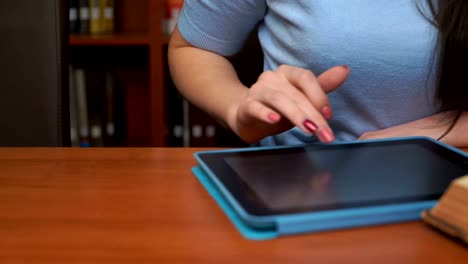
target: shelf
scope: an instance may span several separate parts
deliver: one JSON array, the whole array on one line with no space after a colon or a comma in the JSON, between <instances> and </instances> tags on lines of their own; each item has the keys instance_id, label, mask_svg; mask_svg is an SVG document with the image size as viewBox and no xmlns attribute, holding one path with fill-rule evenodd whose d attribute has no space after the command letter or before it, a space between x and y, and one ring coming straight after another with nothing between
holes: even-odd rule
<instances>
[{"instance_id":1,"label":"shelf","mask_svg":"<svg viewBox=\"0 0 468 264\"><path fill-rule=\"evenodd\" d=\"M69 42L71 46L139 46L150 45L150 38L144 33L115 33L117 34L105 35L95 35L97 36L89 35L82 35L76 34L70 35ZM161 35L158 42L162 45L165 45L169 43L170 36L166 35Z\"/></svg>"},{"instance_id":2,"label":"shelf","mask_svg":"<svg viewBox=\"0 0 468 264\"><path fill-rule=\"evenodd\" d=\"M83 46L90 45L97 46L95 45L104 46L142 46L150 44L150 40L147 33L113 33L115 34L103 35L82 35L76 34L70 35L69 41L71 46Z\"/></svg>"}]
</instances>

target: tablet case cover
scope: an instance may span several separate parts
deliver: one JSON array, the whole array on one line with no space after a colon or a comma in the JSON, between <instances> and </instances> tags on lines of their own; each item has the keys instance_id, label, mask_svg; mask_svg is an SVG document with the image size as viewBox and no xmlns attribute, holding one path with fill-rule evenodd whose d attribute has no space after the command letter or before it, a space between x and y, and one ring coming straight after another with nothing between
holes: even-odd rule
<instances>
[{"instance_id":1,"label":"tablet case cover","mask_svg":"<svg viewBox=\"0 0 468 264\"><path fill-rule=\"evenodd\" d=\"M240 210L233 207L238 205L230 203L223 193L227 191L224 188L212 180L214 176L210 177L210 172L203 169L203 164L200 166L193 167L192 171L201 183L218 204L241 234L246 238L256 240L261 240L272 239L284 235L315 232L330 230L392 223L419 220L420 216L423 211L431 208L436 204L437 200L433 200L411 203L392 205L367 207L361 208L343 209L323 212L282 215L276 217L276 228L266 229L254 228L245 223L237 213ZM437 143L454 151L466 155L461 151L448 145L435 141ZM211 152L226 152L237 151L232 150L208 151ZM386 141L384 140L374 140L377 141ZM352 143L342 143L345 144L354 144ZM258 148L250 148L253 150Z\"/></svg>"},{"instance_id":2,"label":"tablet case cover","mask_svg":"<svg viewBox=\"0 0 468 264\"><path fill-rule=\"evenodd\" d=\"M218 190L213 183L200 167L196 166L197 167L192 168L192 171L211 196L217 203L237 229L243 236L249 239L256 240L263 240L270 239L278 237L277 231L273 229L256 229L252 228L243 222L240 217L236 214L234 210L229 204L224 197Z\"/></svg>"},{"instance_id":3,"label":"tablet case cover","mask_svg":"<svg viewBox=\"0 0 468 264\"><path fill-rule=\"evenodd\" d=\"M255 240L263 240L272 239L282 235L295 234L309 232L314 232L353 227L373 225L406 221L418 220L420 215L423 210L430 208L435 204L435 201L431 201L405 205L395 206L370 207L368 208L340 210L315 214L315 220L309 221L303 221L304 215L294 215L279 217L277 229L259 229L251 227L242 220L208 176L198 165L191 170L203 186L217 203L237 229L245 238Z\"/></svg>"}]
</instances>

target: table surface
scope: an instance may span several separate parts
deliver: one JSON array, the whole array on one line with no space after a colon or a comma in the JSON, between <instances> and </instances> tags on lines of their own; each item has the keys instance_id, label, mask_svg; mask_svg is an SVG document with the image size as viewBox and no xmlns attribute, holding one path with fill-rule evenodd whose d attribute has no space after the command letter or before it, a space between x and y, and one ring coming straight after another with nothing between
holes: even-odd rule
<instances>
[{"instance_id":1,"label":"table surface","mask_svg":"<svg viewBox=\"0 0 468 264\"><path fill-rule=\"evenodd\" d=\"M380 262L419 263L468 263L468 247L445 236L421 222L414 222L293 236L265 241L250 241L241 236L189 170L196 164L192 154L199 149L165 148L110 148L94 149L50 148L0 148L0 263L218 263L314 263L338 263L347 262L370 263Z\"/></svg>"}]
</instances>

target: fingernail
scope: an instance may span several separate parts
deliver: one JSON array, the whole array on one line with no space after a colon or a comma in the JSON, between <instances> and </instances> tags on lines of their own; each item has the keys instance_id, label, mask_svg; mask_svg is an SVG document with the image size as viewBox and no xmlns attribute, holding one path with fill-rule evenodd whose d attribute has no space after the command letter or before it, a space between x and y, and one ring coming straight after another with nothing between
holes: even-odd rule
<instances>
[{"instance_id":1,"label":"fingernail","mask_svg":"<svg viewBox=\"0 0 468 264\"><path fill-rule=\"evenodd\" d=\"M340 66L346 69L346 70L350 70L350 68L346 65L342 65Z\"/></svg>"},{"instance_id":2,"label":"fingernail","mask_svg":"<svg viewBox=\"0 0 468 264\"><path fill-rule=\"evenodd\" d=\"M277 114L272 112L271 111L268 115L269 120L273 122L277 122L280 118L281 117Z\"/></svg>"},{"instance_id":3,"label":"fingernail","mask_svg":"<svg viewBox=\"0 0 468 264\"><path fill-rule=\"evenodd\" d=\"M307 119L303 122L304 127L308 129L311 132L315 132L317 129L317 125L311 121Z\"/></svg>"},{"instance_id":4,"label":"fingernail","mask_svg":"<svg viewBox=\"0 0 468 264\"><path fill-rule=\"evenodd\" d=\"M322 128L318 131L317 132L318 136L321 141L327 143L331 143L334 139L333 133L328 129L326 128Z\"/></svg>"},{"instance_id":5,"label":"fingernail","mask_svg":"<svg viewBox=\"0 0 468 264\"><path fill-rule=\"evenodd\" d=\"M325 105L321 110L322 113L324 117L328 120L330 120L331 119L333 114L332 115L332 110L330 106L329 105Z\"/></svg>"}]
</instances>

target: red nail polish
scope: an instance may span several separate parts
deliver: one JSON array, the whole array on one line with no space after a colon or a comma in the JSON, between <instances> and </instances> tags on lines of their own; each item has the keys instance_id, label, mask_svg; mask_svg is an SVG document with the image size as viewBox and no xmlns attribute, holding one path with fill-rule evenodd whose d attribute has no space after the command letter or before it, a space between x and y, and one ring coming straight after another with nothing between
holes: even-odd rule
<instances>
[{"instance_id":1,"label":"red nail polish","mask_svg":"<svg viewBox=\"0 0 468 264\"><path fill-rule=\"evenodd\" d=\"M331 143L334 139L334 137L332 133L329 129L325 128L323 128L319 130L318 133L321 140L326 143Z\"/></svg>"},{"instance_id":2,"label":"red nail polish","mask_svg":"<svg viewBox=\"0 0 468 264\"><path fill-rule=\"evenodd\" d=\"M271 111L268 115L269 120L273 122L275 122L279 121L280 117L280 116L272 112Z\"/></svg>"},{"instance_id":3,"label":"red nail polish","mask_svg":"<svg viewBox=\"0 0 468 264\"><path fill-rule=\"evenodd\" d=\"M311 132L315 132L317 129L317 125L311 121L307 119L303 122L304 127L308 129Z\"/></svg>"},{"instance_id":4,"label":"red nail polish","mask_svg":"<svg viewBox=\"0 0 468 264\"><path fill-rule=\"evenodd\" d=\"M333 116L331 107L329 105L325 105L321 110L322 113L325 118L326 119L328 120L332 119L332 115Z\"/></svg>"}]
</instances>

